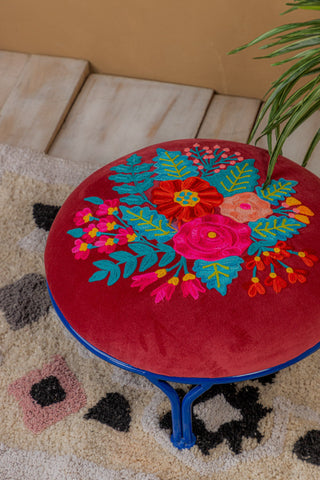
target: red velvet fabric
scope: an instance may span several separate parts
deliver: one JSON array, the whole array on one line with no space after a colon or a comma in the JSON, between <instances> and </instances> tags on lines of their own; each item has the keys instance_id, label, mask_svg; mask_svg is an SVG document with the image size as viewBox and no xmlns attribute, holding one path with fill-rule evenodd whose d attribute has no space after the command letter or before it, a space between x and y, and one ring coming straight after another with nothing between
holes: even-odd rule
<instances>
[{"instance_id":1,"label":"red velvet fabric","mask_svg":"<svg viewBox=\"0 0 320 480\"><path fill-rule=\"evenodd\" d=\"M111 356L132 366L158 374L176 377L214 378L243 375L277 366L293 359L320 342L320 262L308 269L297 255L291 257L292 268L308 271L307 281L290 284L286 276L288 286L277 293L273 287L263 284L267 292L250 297L247 292L253 272L243 264L237 276L227 288L227 294L223 295L214 289L207 289L195 300L191 295L184 297L182 288L176 288L170 300L155 303L155 297L149 294L158 284L152 285L139 292L137 288L131 287L132 278L121 278L109 287L106 280L91 282L87 280L98 270L92 262L109 258L107 253L103 255L93 249L88 260L76 260L71 251L74 246L74 239L66 232L76 227L73 221L76 213L90 206L84 199L88 197L100 197L106 200L121 197L113 188L116 184L108 178L111 167L125 163L130 154L97 171L76 188L61 208L51 229L45 253L45 264L48 284L56 303L67 320L77 333L91 344ZM273 178L281 178L298 181L293 196L314 212L309 224L287 242L295 251L312 250L320 256L320 179L288 159L281 158L276 167ZM196 142L211 148L217 143L223 148L229 148L231 152L240 152L243 159L254 158L260 177L257 184L262 185L267 169L268 155L266 151L255 147L226 141L190 139L174 141L159 145L151 146L136 152L147 163L157 156L157 148L182 152ZM160 267L156 265L145 272L154 271ZM146 195L151 199L151 188ZM219 212L219 207L214 207L214 213ZM159 186L159 181L155 181L154 187ZM122 249L130 251L125 244ZM167 244L174 245L171 239Z\"/></svg>"}]
</instances>

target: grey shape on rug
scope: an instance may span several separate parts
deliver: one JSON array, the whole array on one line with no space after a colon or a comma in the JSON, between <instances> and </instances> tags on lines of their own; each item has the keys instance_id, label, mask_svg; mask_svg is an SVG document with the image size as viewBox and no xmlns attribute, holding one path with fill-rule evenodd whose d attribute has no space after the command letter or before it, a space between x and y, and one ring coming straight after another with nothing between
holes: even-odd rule
<instances>
[{"instance_id":1,"label":"grey shape on rug","mask_svg":"<svg viewBox=\"0 0 320 480\"><path fill-rule=\"evenodd\" d=\"M39 320L42 316L46 314L51 304L50 298L47 290L45 278L41 275L36 273L30 273L25 275L17 281L0 289L0 308L4 311L6 319L12 330L18 330L31 323Z\"/></svg>"},{"instance_id":2,"label":"grey shape on rug","mask_svg":"<svg viewBox=\"0 0 320 480\"><path fill-rule=\"evenodd\" d=\"M18 243L19 247L25 250L30 252L34 252L42 254L44 253L47 240L48 236L48 232L45 230L36 228L26 236L21 239Z\"/></svg>"}]
</instances>

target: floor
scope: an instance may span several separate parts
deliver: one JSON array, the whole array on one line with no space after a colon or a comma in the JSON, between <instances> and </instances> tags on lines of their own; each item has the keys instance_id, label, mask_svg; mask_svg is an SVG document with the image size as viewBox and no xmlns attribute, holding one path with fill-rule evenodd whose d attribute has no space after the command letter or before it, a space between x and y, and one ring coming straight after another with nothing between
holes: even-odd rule
<instances>
[{"instance_id":1,"label":"floor","mask_svg":"<svg viewBox=\"0 0 320 480\"><path fill-rule=\"evenodd\" d=\"M144 146L173 139L198 137L204 138L227 139L246 143L262 102L256 99L222 95L211 89L91 73L88 61L0 51L0 142L16 146L27 147L90 166L93 170L121 156ZM309 120L302 125L285 145L284 155L297 162L301 162L311 140L320 123L320 112L316 112ZM308 168L320 177L320 162L316 161L320 155L320 144L311 157ZM256 145L266 147L265 139Z\"/></svg>"}]
</instances>

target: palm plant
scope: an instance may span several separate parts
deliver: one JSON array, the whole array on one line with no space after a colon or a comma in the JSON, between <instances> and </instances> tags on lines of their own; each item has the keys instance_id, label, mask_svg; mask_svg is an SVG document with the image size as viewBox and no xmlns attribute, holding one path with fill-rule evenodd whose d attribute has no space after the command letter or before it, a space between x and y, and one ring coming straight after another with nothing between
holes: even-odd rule
<instances>
[{"instance_id":1,"label":"palm plant","mask_svg":"<svg viewBox=\"0 0 320 480\"><path fill-rule=\"evenodd\" d=\"M269 154L270 158L265 186L269 184L274 168L283 146L288 137L309 117L320 108L320 17L309 21L286 24L275 28L261 35L252 41L230 52L232 54L267 40L269 41L258 48L262 50L272 48L272 52L257 58L273 58L286 54L285 58L272 64L274 66L280 65L290 62L294 62L276 81L272 82L271 86L266 95L266 101L257 118L247 143L252 141L263 118L267 115L267 124L256 142L263 136L267 136ZM298 9L320 10L320 0L294 0L285 4L292 8L283 13ZM311 142L304 159L302 165L306 166L309 159L320 138L320 129L318 129Z\"/></svg>"}]
</instances>

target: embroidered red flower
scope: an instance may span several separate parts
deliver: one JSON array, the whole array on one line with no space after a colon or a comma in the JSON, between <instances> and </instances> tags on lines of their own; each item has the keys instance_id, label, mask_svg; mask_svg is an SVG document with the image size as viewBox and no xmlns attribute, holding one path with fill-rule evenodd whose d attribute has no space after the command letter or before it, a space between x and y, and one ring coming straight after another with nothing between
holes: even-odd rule
<instances>
[{"instance_id":1,"label":"embroidered red flower","mask_svg":"<svg viewBox=\"0 0 320 480\"><path fill-rule=\"evenodd\" d=\"M159 187L155 188L152 193L152 200L157 206L157 211L170 219L176 219L179 221L187 222L195 218L203 216L214 212L214 208L222 203L223 197L217 190L206 181L197 177L190 177L183 181L179 180L170 180L160 182Z\"/></svg>"},{"instance_id":2,"label":"embroidered red flower","mask_svg":"<svg viewBox=\"0 0 320 480\"><path fill-rule=\"evenodd\" d=\"M265 265L260 256L256 256L254 257L247 257L246 260L246 268L250 270L254 269L256 266L257 270L261 271L265 269Z\"/></svg>"},{"instance_id":3,"label":"embroidered red flower","mask_svg":"<svg viewBox=\"0 0 320 480\"><path fill-rule=\"evenodd\" d=\"M248 294L251 298L252 297L256 296L256 294L265 294L266 291L264 286L261 283L258 277L252 277L251 282L252 282L248 290Z\"/></svg>"},{"instance_id":4,"label":"embroidered red flower","mask_svg":"<svg viewBox=\"0 0 320 480\"><path fill-rule=\"evenodd\" d=\"M312 250L304 250L298 252L298 255L307 266L310 267L314 266L314 262L315 264L319 259L314 253Z\"/></svg>"},{"instance_id":5,"label":"embroidered red flower","mask_svg":"<svg viewBox=\"0 0 320 480\"><path fill-rule=\"evenodd\" d=\"M307 273L305 270L299 269L294 269L290 267L289 266L286 270L286 271L288 274L288 278L289 282L293 284L297 282L298 281L301 283L305 283L307 279Z\"/></svg>"},{"instance_id":6,"label":"embroidered red flower","mask_svg":"<svg viewBox=\"0 0 320 480\"><path fill-rule=\"evenodd\" d=\"M276 293L280 293L284 287L285 288L287 286L287 282L281 277L274 272L271 272L267 278L265 280L265 285L270 286L271 286Z\"/></svg>"}]
</instances>

